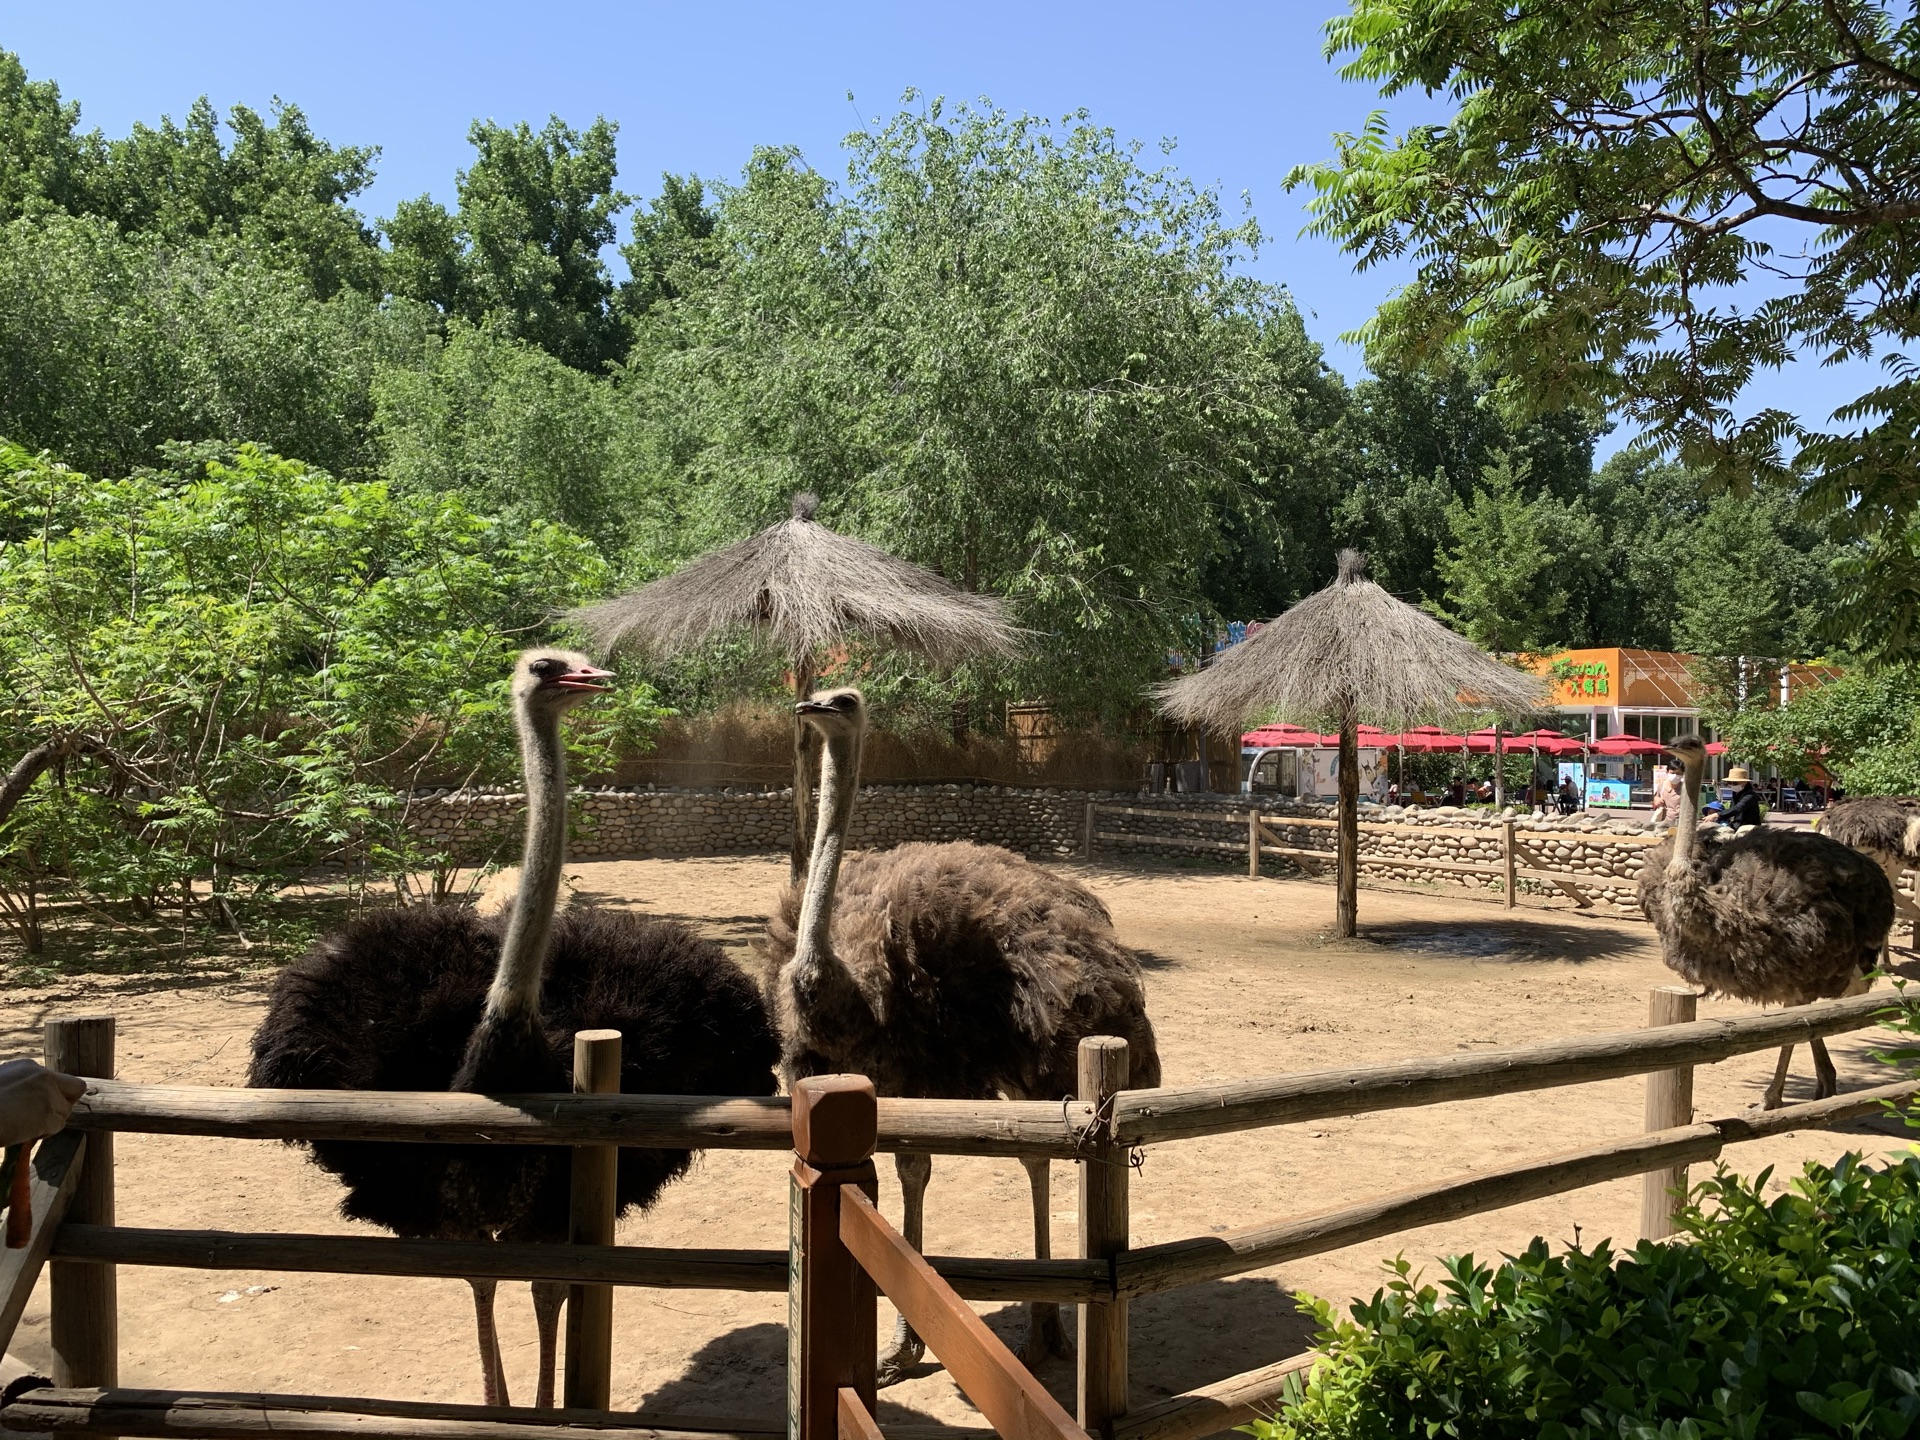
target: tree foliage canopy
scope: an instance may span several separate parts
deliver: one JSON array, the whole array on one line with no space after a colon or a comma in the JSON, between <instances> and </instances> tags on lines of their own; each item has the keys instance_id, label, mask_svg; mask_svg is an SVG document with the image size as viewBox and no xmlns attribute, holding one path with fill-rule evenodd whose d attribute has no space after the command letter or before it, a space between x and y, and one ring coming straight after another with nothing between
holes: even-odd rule
<instances>
[{"instance_id":1,"label":"tree foliage canopy","mask_svg":"<svg viewBox=\"0 0 1920 1440\"><path fill-rule=\"evenodd\" d=\"M599 370L625 352L625 330L613 305L614 283L602 254L616 239L615 217L630 198L614 188L617 126L600 117L582 133L554 117L537 133L525 121L511 127L475 120L467 137L477 152L474 164L457 175L457 214L425 196L401 204L383 226L392 246L387 277L394 293L434 304L444 313L475 323L490 319L508 335L529 341L578 369Z\"/></svg>"},{"instance_id":2,"label":"tree foliage canopy","mask_svg":"<svg viewBox=\"0 0 1920 1440\"><path fill-rule=\"evenodd\" d=\"M1294 170L1288 183L1313 186L1314 225L1368 266L1403 256L1417 262L1417 279L1387 302L1363 332L1375 362L1446 364L1463 352L1498 381L1498 397L1521 413L1572 406L1619 412L1708 478L1737 483L1802 470L1816 478L1812 497L1833 518L1875 542L1852 616L1888 651L1911 645L1912 606L1875 628L1876 597L1910 582L1920 385L1900 351L1920 330L1920 18L1874 0L1736 0L1691 7L1641 1L1514 7L1485 0L1355 0L1352 13L1329 23L1329 53L1351 56L1343 73L1394 94L1413 89L1455 101L1453 118L1393 137L1378 116L1361 134L1338 136L1335 160ZM1884 360L1889 379L1842 409L1833 429L1775 408L1742 418L1738 402L1753 375L1799 358Z\"/></svg>"},{"instance_id":3,"label":"tree foliage canopy","mask_svg":"<svg viewBox=\"0 0 1920 1440\"><path fill-rule=\"evenodd\" d=\"M675 304L652 310L628 373L659 422L653 450L681 494L670 527L694 543L736 535L779 515L793 489L818 490L827 521L868 535L964 584L1008 595L1021 622L1041 633L1051 692L1063 699L1138 690L1195 609L1216 501L1262 477L1261 451L1322 371L1289 301L1237 273L1236 263L1259 238L1252 222L1229 223L1212 195L1141 159L1081 113L1056 124L932 100L848 141L848 182L837 187L789 151L760 151L738 184L722 188L716 265Z\"/></svg>"},{"instance_id":4,"label":"tree foliage canopy","mask_svg":"<svg viewBox=\"0 0 1920 1440\"><path fill-rule=\"evenodd\" d=\"M418 782L504 781L517 772L506 694L513 653L545 635L554 613L604 586L606 570L587 542L551 523L503 523L450 496L397 498L381 483L350 483L255 448L172 447L166 469L99 481L0 442L0 674L0 753L18 755L56 735L86 735L101 749L40 785L0 828L0 887L15 899L64 878L93 899L195 905L195 881L232 906L266 895L316 863L341 863L363 880L397 878L436 862L403 825L407 793ZM605 762L611 742L640 734L656 715L645 685L627 684L614 702L595 706L575 731L586 766Z\"/></svg>"}]
</instances>

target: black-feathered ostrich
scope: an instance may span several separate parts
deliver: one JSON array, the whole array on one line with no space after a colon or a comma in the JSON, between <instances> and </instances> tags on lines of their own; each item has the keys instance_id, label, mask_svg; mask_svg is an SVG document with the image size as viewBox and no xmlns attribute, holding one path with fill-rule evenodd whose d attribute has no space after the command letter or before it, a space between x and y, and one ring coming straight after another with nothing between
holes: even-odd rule
<instances>
[{"instance_id":1,"label":"black-feathered ostrich","mask_svg":"<svg viewBox=\"0 0 1920 1440\"><path fill-rule=\"evenodd\" d=\"M790 886L769 926L767 993L781 1032L786 1080L835 1071L864 1073L882 1095L931 1098L1059 1099L1077 1090L1077 1044L1088 1035L1114 1035L1129 1042L1130 1086L1157 1087L1160 1065L1137 956L1116 939L1106 908L1084 887L995 846L914 843L849 859L843 854L858 786L867 710L857 689L816 693L795 711L823 740L818 818L804 889ZM923 1243L923 1205L932 1157L900 1153L895 1159L904 1197L903 1235L918 1249ZM1023 1356L1031 1365L1068 1350L1057 1305L1035 1303ZM1049 1163L1043 1158L1022 1159L1031 1181L1036 1256L1050 1255ZM896 1382L924 1355L924 1344L902 1318L880 1368L881 1384Z\"/></svg>"},{"instance_id":2,"label":"black-feathered ostrich","mask_svg":"<svg viewBox=\"0 0 1920 1440\"><path fill-rule=\"evenodd\" d=\"M254 1040L249 1084L259 1087L541 1093L570 1091L572 1035L582 1028L621 1031L623 1092L771 1095L778 1047L764 1004L748 977L715 946L680 924L607 911L575 910L555 919L568 819L561 715L604 688L607 675L570 651L532 650L516 661L512 692L525 776L528 822L517 898L503 922L457 907L401 907L368 912L321 940L313 951L281 974ZM412 1145L332 1141L311 1143L312 1158L348 1186L341 1211L407 1237L564 1241L568 1231L569 1152L561 1147ZM644 1208L691 1164L691 1151L622 1148L616 1172L619 1209ZM472 1280L486 1404L509 1404L493 1318L494 1280ZM536 1281L533 1293L541 1347L536 1405L550 1406L563 1284Z\"/></svg>"},{"instance_id":3,"label":"black-feathered ostrich","mask_svg":"<svg viewBox=\"0 0 1920 1440\"><path fill-rule=\"evenodd\" d=\"M1802 1004L1864 991L1893 921L1893 887L1874 861L1823 834L1762 827L1723 841L1702 845L1697 822L1706 751L1697 735L1676 740L1668 750L1683 768L1686 803L1672 839L1649 854L1639 882L1639 902L1660 936L1665 963L1692 984L1754 1003ZM1837 1091L1837 1073L1822 1039L1810 1041L1817 1075L1815 1099ZM1793 1046L1784 1046L1762 1104L1770 1110L1781 1104Z\"/></svg>"}]
</instances>

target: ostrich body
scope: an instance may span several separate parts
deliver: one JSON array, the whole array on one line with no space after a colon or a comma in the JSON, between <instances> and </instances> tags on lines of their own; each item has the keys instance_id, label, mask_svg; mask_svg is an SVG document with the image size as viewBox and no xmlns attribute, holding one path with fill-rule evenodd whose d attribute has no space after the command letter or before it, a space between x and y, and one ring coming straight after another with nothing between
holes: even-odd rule
<instances>
[{"instance_id":1,"label":"ostrich body","mask_svg":"<svg viewBox=\"0 0 1920 1440\"><path fill-rule=\"evenodd\" d=\"M567 708L598 691L604 674L569 652L530 651L515 664L514 699L527 789L526 851L516 900L506 917L482 917L463 907L401 907L367 912L328 936L280 975L254 1042L249 1084L260 1087L543 1093L570 1091L572 1036L579 1029L612 1028L622 1033L621 1090L631 1093L771 1094L778 1047L763 1003L749 979L713 944L676 923L604 911L555 913L566 832L565 772L558 720ZM328 1140L309 1144L313 1160L347 1185L341 1212L410 1238L563 1242L567 1239L570 1154L565 1147L425 1145ZM621 1213L647 1207L693 1160L689 1150L621 1148L615 1201ZM494 1280L472 1280L486 1404L508 1404L493 1313ZM562 1284L534 1282L541 1359L536 1405L551 1406Z\"/></svg>"},{"instance_id":2,"label":"ostrich body","mask_svg":"<svg viewBox=\"0 0 1920 1440\"><path fill-rule=\"evenodd\" d=\"M1900 796L1869 796L1836 801L1815 824L1820 832L1868 856L1881 866L1894 888L1896 912L1912 918L1916 912L1900 893L1899 882L1904 870L1920 863L1920 797Z\"/></svg>"},{"instance_id":3,"label":"ostrich body","mask_svg":"<svg viewBox=\"0 0 1920 1440\"><path fill-rule=\"evenodd\" d=\"M1659 934L1665 963L1693 985L1754 1003L1795 1005L1864 991L1893 922L1893 886L1873 860L1827 836L1804 831L1762 828L1703 846L1697 822L1705 752L1697 736L1676 740L1669 751L1683 766L1686 803L1671 840L1649 853L1639 884L1640 904ZM1836 1093L1837 1073L1822 1039L1810 1041L1817 1075L1815 1099ZM1792 1048L1784 1046L1763 1103L1769 1110L1781 1104Z\"/></svg>"},{"instance_id":4,"label":"ostrich body","mask_svg":"<svg viewBox=\"0 0 1920 1440\"><path fill-rule=\"evenodd\" d=\"M1116 939L1106 908L1084 887L999 848L966 843L909 843L876 855L843 856L856 793L866 710L857 690L818 694L795 709L823 741L818 820L804 888L789 887L768 929L767 992L783 1041L782 1066L788 1081L834 1071L866 1074L882 1095L927 1098L1054 1100L1077 1092L1077 1044L1088 1035L1115 1035L1128 1041L1133 1087L1157 1087L1161 1068L1136 955ZM923 1243L923 1205L932 1157L896 1155L904 1202L903 1234L918 1249ZM1056 1304L1035 1303L1024 1356L1030 1365L1068 1351ZM1032 1188L1036 1256L1050 1256L1049 1170L1045 1157L1023 1160ZM925 1352L903 1317L881 1367L881 1383L896 1382Z\"/></svg>"}]
</instances>

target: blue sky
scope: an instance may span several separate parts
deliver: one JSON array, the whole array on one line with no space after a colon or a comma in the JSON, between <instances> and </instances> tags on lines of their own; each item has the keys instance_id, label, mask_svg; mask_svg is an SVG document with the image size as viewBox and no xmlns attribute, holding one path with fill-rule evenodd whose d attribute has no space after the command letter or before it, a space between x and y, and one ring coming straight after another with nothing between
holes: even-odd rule
<instances>
[{"instance_id":1,"label":"blue sky","mask_svg":"<svg viewBox=\"0 0 1920 1440\"><path fill-rule=\"evenodd\" d=\"M1126 138L1179 141L1172 162L1235 206L1245 191L1269 236L1255 273L1290 287L1333 364L1352 379L1361 372L1360 356L1336 338L1361 323L1406 272L1358 274L1329 243L1300 235L1305 194L1281 188L1289 166L1328 155L1330 133L1358 128L1381 99L1367 87L1342 82L1322 55L1321 25L1340 0L1270 0L1265 4L1082 4L856 5L460 4L63 4L0 0L0 43L82 105L82 124L122 135L135 120L180 113L203 92L223 111L236 102L264 108L276 94L303 106L317 132L334 142L380 145L379 180L364 202L373 215L423 191L451 201L455 171L469 161L465 132L473 117L541 123L552 112L579 126L601 113L620 124L621 186L650 196L663 170L734 176L755 144L795 144L824 171L842 174L839 140L860 122L893 111L906 87L1054 117L1083 106ZM1753 399L1820 417L1861 386L1858 378L1803 365L1755 384ZM1390 108L1397 121L1440 116L1440 107L1415 99Z\"/></svg>"}]
</instances>

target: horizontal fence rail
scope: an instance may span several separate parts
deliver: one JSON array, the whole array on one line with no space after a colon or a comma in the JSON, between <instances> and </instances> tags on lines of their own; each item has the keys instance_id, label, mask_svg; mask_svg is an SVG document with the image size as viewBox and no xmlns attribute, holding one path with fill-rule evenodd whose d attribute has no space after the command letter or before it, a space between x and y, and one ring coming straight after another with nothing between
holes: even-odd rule
<instances>
[{"instance_id":1,"label":"horizontal fence rail","mask_svg":"<svg viewBox=\"0 0 1920 1440\"><path fill-rule=\"evenodd\" d=\"M1867 1027L1920 1003L1885 991L1739 1018L1689 1021L1690 1006L1654 1008L1652 1028L1169 1090L1125 1090L1124 1065L1102 1080L1099 1038L1082 1042L1079 1098L1065 1102L874 1101L868 1086L862 1186L871 1182L871 1149L1001 1156L1041 1155L1081 1161L1081 1243L1105 1235L1078 1259L1038 1260L914 1255L850 1182L833 1231L890 1289L943 1294L947 1325L921 1296L903 1306L936 1331L981 1396L1028 1440L1095 1434L1106 1440L1194 1440L1274 1409L1287 1382L1317 1358L1299 1355L1128 1412L1124 1316L1131 1299L1284 1264L1410 1230L1640 1174L1662 1195L1686 1166L1718 1158L1726 1146L1802 1128L1844 1123L1920 1097L1920 1077L1768 1111L1693 1123L1690 1105L1647 1103L1644 1133L1444 1179L1335 1209L1130 1249L1124 1185L1101 1225L1087 1217L1129 1146L1642 1075L1655 1085L1698 1065ZM671 1249L605 1244L474 1243L349 1235L269 1234L114 1226L111 1203L83 1205L88 1185L110 1184L113 1131L271 1139L800 1150L796 1108L787 1100L597 1094L490 1096L428 1092L261 1091L216 1087L144 1086L93 1078L68 1130L41 1145L33 1160L35 1213L28 1250L0 1252L0 1341L13 1329L42 1260L55 1263L54 1312L101 1287L117 1265L559 1281L563 1284L794 1292L793 1250ZM532 1440L557 1428L664 1437L723 1430L763 1439L770 1426L615 1415L590 1408L541 1412L320 1397L121 1390L69 1360L67 1378L6 1408L0 1426L12 1431L265 1440L291 1435L387 1440ZM1081 1430L1025 1392L1023 1372L984 1362L963 1300L1081 1304ZM1108 1367L1088 1342L1090 1313L1111 1322L1119 1362ZM864 1403L832 1417L867 1440L872 1408ZM933 1427L884 1427L888 1439L965 1433ZM90 1365L103 1370L116 1353L105 1329ZM872 1335L853 1347L871 1361Z\"/></svg>"},{"instance_id":2,"label":"horizontal fence rail","mask_svg":"<svg viewBox=\"0 0 1920 1440\"><path fill-rule=\"evenodd\" d=\"M587 1282L639 1287L778 1292L788 1287L788 1254L785 1250L652 1248L640 1246L473 1242L286 1233L258 1233L70 1225L58 1231L51 1253L55 1259L174 1268ZM981 1300L1082 1302L1112 1299L1111 1266L1104 1260L1037 1260L928 1256L926 1261L965 1298Z\"/></svg>"},{"instance_id":3,"label":"horizontal fence rail","mask_svg":"<svg viewBox=\"0 0 1920 1440\"><path fill-rule=\"evenodd\" d=\"M1876 1113L1888 1104L1908 1101L1920 1093L1920 1080L1909 1079L1832 1098L1664 1130L1438 1182L1335 1211L1134 1249L1117 1259L1116 1274L1120 1295L1135 1297L1285 1263L1409 1229L1496 1210L1612 1180L1716 1159L1727 1144L1759 1139L1794 1129L1839 1123Z\"/></svg>"},{"instance_id":4,"label":"horizontal fence rail","mask_svg":"<svg viewBox=\"0 0 1920 1440\"><path fill-rule=\"evenodd\" d=\"M1862 1028L1920 1003L1920 999L1872 993L1772 1013L1589 1036L1477 1052L1383 1062L1331 1070L1258 1078L1176 1090L1123 1091L1114 1101L1114 1130L1119 1141L1138 1144L1189 1138L1346 1115L1412 1107L1598 1081L1703 1063Z\"/></svg>"},{"instance_id":5,"label":"horizontal fence rail","mask_svg":"<svg viewBox=\"0 0 1920 1440\"><path fill-rule=\"evenodd\" d=\"M555 1094L487 1096L444 1092L358 1092L143 1085L92 1079L68 1124L82 1130L294 1140L358 1140L424 1143L482 1143L775 1150L790 1148L790 1104L786 1098ZM879 1102L880 1150L963 1155L1077 1155L1094 1108L1079 1102L883 1099Z\"/></svg>"}]
</instances>

